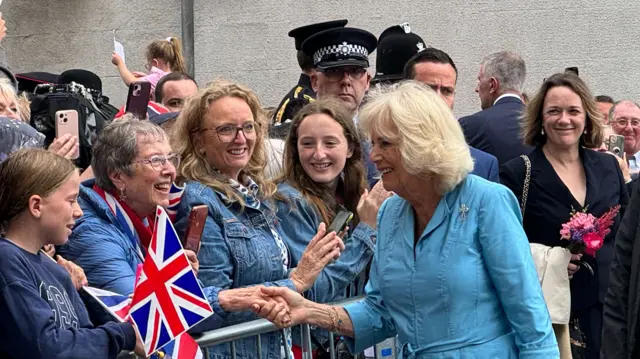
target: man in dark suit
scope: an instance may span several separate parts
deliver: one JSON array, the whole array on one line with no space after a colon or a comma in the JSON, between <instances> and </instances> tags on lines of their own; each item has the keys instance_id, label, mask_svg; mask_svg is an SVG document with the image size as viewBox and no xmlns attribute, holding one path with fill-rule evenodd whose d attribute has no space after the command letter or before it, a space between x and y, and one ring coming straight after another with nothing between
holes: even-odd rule
<instances>
[{"instance_id":1,"label":"man in dark suit","mask_svg":"<svg viewBox=\"0 0 640 359\"><path fill-rule=\"evenodd\" d=\"M455 100L455 90L458 72L455 64L448 54L438 49L430 47L419 52L410 59L409 59L404 68L404 78L419 81L429 86L440 95L453 111ZM470 145L470 151L474 161L474 169L472 174L477 175L486 179L499 183L499 167L497 159L493 156L487 153L477 149Z\"/></svg>"},{"instance_id":2,"label":"man in dark suit","mask_svg":"<svg viewBox=\"0 0 640 359\"><path fill-rule=\"evenodd\" d=\"M304 26L292 30L287 34L295 39L295 47L297 51L297 57L298 63L302 71L297 85L282 99L275 112L269 132L271 138L275 138L284 139L288 134L291 121L299 109L315 99L316 94L311 85L311 75L316 72L312 54L308 54L302 51L302 43L311 36L322 31L333 28L339 28L343 27L347 24L348 20L336 20L325 22L312 24Z\"/></svg>"},{"instance_id":3,"label":"man in dark suit","mask_svg":"<svg viewBox=\"0 0 640 359\"><path fill-rule=\"evenodd\" d=\"M525 62L518 54L511 52L499 52L487 56L483 61L478 76L478 83L475 90L480 96L482 111L459 119L461 125L467 141L470 145L493 155L503 164L514 158L531 152L532 148L523 144L521 135L520 120L525 105L522 100L522 86L525 80L526 72Z\"/></svg>"}]
</instances>

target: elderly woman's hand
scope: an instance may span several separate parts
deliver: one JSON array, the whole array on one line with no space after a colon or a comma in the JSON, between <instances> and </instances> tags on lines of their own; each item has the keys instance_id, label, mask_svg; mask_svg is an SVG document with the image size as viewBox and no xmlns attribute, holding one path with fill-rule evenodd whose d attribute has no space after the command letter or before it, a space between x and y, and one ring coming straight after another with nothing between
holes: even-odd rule
<instances>
[{"instance_id":1,"label":"elderly woman's hand","mask_svg":"<svg viewBox=\"0 0 640 359\"><path fill-rule=\"evenodd\" d=\"M76 155L79 148L79 144L78 137L68 134L64 134L63 136L55 139L50 145L48 149L50 151L68 159L72 159Z\"/></svg>"},{"instance_id":2,"label":"elderly woman's hand","mask_svg":"<svg viewBox=\"0 0 640 359\"><path fill-rule=\"evenodd\" d=\"M186 248L185 253L194 273L197 276L199 269L199 262L197 256L197 255L194 251L187 249Z\"/></svg>"},{"instance_id":3,"label":"elderly woman's hand","mask_svg":"<svg viewBox=\"0 0 640 359\"><path fill-rule=\"evenodd\" d=\"M385 200L393 195L393 193L385 190L381 180L379 180L370 192L366 190L362 195L357 206L357 210L360 221L368 225L375 230L376 227L377 213L382 204Z\"/></svg>"},{"instance_id":4,"label":"elderly woman's hand","mask_svg":"<svg viewBox=\"0 0 640 359\"><path fill-rule=\"evenodd\" d=\"M276 303L271 303L274 299L265 294L260 290L264 286L258 285L259 286L254 286L224 290L218 293L218 298L220 306L227 312L234 312L250 310L256 305L257 305L261 308L266 305L270 310L277 310L278 312L289 308L285 301L281 299L275 300Z\"/></svg>"},{"instance_id":5,"label":"elderly woman's hand","mask_svg":"<svg viewBox=\"0 0 640 359\"><path fill-rule=\"evenodd\" d=\"M43 246L42 250L49 256L52 258L54 258L56 252L55 247L53 244L48 244L44 246Z\"/></svg>"},{"instance_id":6,"label":"elderly woman's hand","mask_svg":"<svg viewBox=\"0 0 640 359\"><path fill-rule=\"evenodd\" d=\"M69 273L74 286L78 291L82 286L88 285L88 281L86 276L82 268L74 263L65 259L59 255L57 258L57 263L65 269Z\"/></svg>"},{"instance_id":7,"label":"elderly woman's hand","mask_svg":"<svg viewBox=\"0 0 640 359\"><path fill-rule=\"evenodd\" d=\"M334 232L326 234L326 225L321 223L315 236L309 243L300 260L297 267L292 272L290 277L294 283L298 292L301 293L309 289L313 284L324 267L333 260L337 259L344 248L344 244L339 236Z\"/></svg>"},{"instance_id":8,"label":"elderly woman's hand","mask_svg":"<svg viewBox=\"0 0 640 359\"><path fill-rule=\"evenodd\" d=\"M270 303L269 305L261 305L256 303L252 305L252 311L258 315L272 322L277 326L281 328L290 327L305 322L308 316L307 306L308 302L298 293L284 287L263 287L260 292L270 298L276 303L286 302L285 310L279 310L280 308Z\"/></svg>"}]
</instances>

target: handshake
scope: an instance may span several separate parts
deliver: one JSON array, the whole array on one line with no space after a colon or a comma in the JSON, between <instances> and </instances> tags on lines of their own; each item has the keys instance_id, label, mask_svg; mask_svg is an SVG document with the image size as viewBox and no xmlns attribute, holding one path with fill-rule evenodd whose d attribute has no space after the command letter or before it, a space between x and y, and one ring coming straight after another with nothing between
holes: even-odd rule
<instances>
[{"instance_id":1,"label":"handshake","mask_svg":"<svg viewBox=\"0 0 640 359\"><path fill-rule=\"evenodd\" d=\"M280 328L286 328L305 323L317 326L330 331L340 333L347 336L353 336L353 331L352 324L346 311L342 308L328 305L315 303L304 298L298 293L287 288L281 287L261 287L256 289L259 297L251 306L251 310L261 317L270 321Z\"/></svg>"}]
</instances>

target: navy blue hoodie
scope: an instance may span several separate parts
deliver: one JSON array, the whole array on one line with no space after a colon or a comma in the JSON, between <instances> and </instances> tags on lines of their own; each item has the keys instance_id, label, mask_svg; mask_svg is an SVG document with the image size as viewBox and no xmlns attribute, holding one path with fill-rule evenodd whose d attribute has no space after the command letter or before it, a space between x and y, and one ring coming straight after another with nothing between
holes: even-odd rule
<instances>
[{"instance_id":1,"label":"navy blue hoodie","mask_svg":"<svg viewBox=\"0 0 640 359\"><path fill-rule=\"evenodd\" d=\"M43 254L32 254L20 248L4 238L0 238L0 358L28 358L33 359L44 358L87 359L116 358L121 350L131 350L135 347L136 336L132 324L111 322L95 328L90 321L86 309L67 272L61 267Z\"/></svg>"}]
</instances>

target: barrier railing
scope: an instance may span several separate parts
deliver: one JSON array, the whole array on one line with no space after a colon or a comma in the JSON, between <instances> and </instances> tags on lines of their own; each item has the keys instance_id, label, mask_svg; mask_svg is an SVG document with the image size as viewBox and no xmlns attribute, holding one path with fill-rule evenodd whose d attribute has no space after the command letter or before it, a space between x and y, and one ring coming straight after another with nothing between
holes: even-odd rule
<instances>
[{"instance_id":1,"label":"barrier railing","mask_svg":"<svg viewBox=\"0 0 640 359\"><path fill-rule=\"evenodd\" d=\"M242 323L231 326L221 328L198 335L194 335L194 338L202 350L205 358L208 358L208 348L217 345L229 343L230 347L230 351L232 359L236 359L235 341L252 337L256 337L257 355L258 359L262 359L261 335L280 330L277 326L265 319L259 319L250 322ZM312 359L311 329L308 324L301 325L302 339L302 359ZM365 297L362 295L332 303L332 305L343 306L360 301ZM329 353L331 359L336 359L336 354L334 345L329 345ZM123 353L117 358L126 359L132 359L137 357L129 353ZM289 349L285 340L283 340L284 351L286 359L294 359L288 357ZM329 333L329 343L334 343L334 333ZM379 350L374 350L374 358L379 359ZM285 334L281 336L285 339ZM395 343L393 352L395 353Z\"/></svg>"},{"instance_id":2,"label":"barrier railing","mask_svg":"<svg viewBox=\"0 0 640 359\"><path fill-rule=\"evenodd\" d=\"M261 319L218 329L204 333L200 337L194 338L203 351L206 357L207 348L213 346L221 344L229 343L231 347L231 353L232 359L237 359L235 353L233 341L252 337L256 336L258 352L257 358L262 358L260 342L260 335L280 330L279 328L272 323L264 319ZM312 350L309 325L303 323L302 328L302 355L303 359L312 359ZM336 305L342 306L362 300L365 296L359 296L332 303ZM285 354L288 358L289 351L286 347L286 340L283 340L285 348ZM335 353L331 345L331 359L335 359ZM330 343L334 338L333 333L330 333Z\"/></svg>"}]
</instances>

